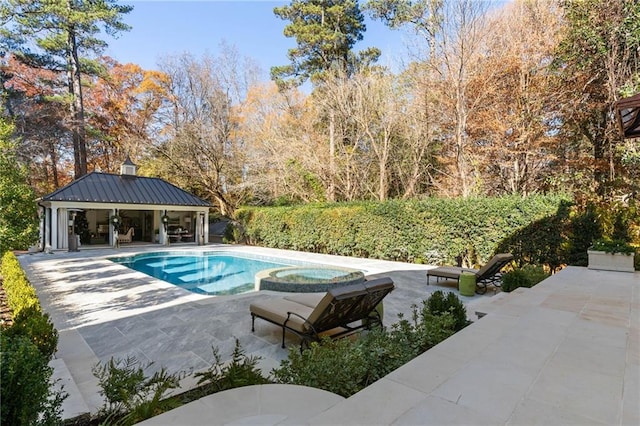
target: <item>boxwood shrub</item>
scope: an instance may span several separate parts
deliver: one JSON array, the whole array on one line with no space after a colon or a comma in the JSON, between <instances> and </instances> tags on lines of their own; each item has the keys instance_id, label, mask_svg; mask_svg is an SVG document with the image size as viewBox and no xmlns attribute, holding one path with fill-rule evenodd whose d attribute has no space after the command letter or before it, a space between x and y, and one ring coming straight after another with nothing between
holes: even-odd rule
<instances>
[{"instance_id":1,"label":"boxwood shrub","mask_svg":"<svg viewBox=\"0 0 640 426\"><path fill-rule=\"evenodd\" d=\"M3 255L0 270L2 277L2 285L7 297L7 304L12 311L13 321L12 325L2 328L0 340L2 359L1 370L2 378L0 382L1 406L0 410L1 424L60 424L61 403L66 396L62 391L54 391L51 387L52 369L47 365L56 349L59 335L47 315L43 313L34 288L30 284L15 255L11 252L7 252Z\"/></svg>"},{"instance_id":2,"label":"boxwood shrub","mask_svg":"<svg viewBox=\"0 0 640 426\"><path fill-rule=\"evenodd\" d=\"M0 269L0 273L3 278L3 287L7 297L7 305L11 308L14 318L21 312L20 311L26 308L33 307L40 311L40 305L35 290L28 280L17 258L12 252L8 251L3 255Z\"/></svg>"},{"instance_id":3,"label":"boxwood shrub","mask_svg":"<svg viewBox=\"0 0 640 426\"><path fill-rule=\"evenodd\" d=\"M51 379L53 370L48 364L49 358L43 355L33 343L26 336L11 336L0 334L1 360L2 367L0 371L1 377L0 421L1 425L52 425L61 423L61 405L65 395L60 391L53 391L51 387Z\"/></svg>"}]
</instances>

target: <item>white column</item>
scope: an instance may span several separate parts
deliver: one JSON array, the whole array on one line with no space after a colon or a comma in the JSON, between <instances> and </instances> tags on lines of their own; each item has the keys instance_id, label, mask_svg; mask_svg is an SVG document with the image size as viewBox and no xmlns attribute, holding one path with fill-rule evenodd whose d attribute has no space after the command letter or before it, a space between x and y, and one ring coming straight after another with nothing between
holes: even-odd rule
<instances>
[{"instance_id":1,"label":"white column","mask_svg":"<svg viewBox=\"0 0 640 426\"><path fill-rule=\"evenodd\" d=\"M207 210L204 215L204 241L205 245L209 243L209 221L208 219L209 213Z\"/></svg>"},{"instance_id":2,"label":"white column","mask_svg":"<svg viewBox=\"0 0 640 426\"><path fill-rule=\"evenodd\" d=\"M110 246L115 247L116 245L116 241L117 235L114 231L114 227L110 219L109 222L109 242ZM117 209L111 209L111 214L110 212L109 218L116 215L117 213Z\"/></svg>"},{"instance_id":3,"label":"white column","mask_svg":"<svg viewBox=\"0 0 640 426\"><path fill-rule=\"evenodd\" d=\"M56 249L68 249L69 233L69 216L67 208L58 208L57 227L57 238Z\"/></svg>"},{"instance_id":4,"label":"white column","mask_svg":"<svg viewBox=\"0 0 640 426\"><path fill-rule=\"evenodd\" d=\"M43 250L50 250L51 248L51 208L45 208L44 213L44 229L43 242Z\"/></svg>"},{"instance_id":5,"label":"white column","mask_svg":"<svg viewBox=\"0 0 640 426\"><path fill-rule=\"evenodd\" d=\"M51 208L50 221L50 238L49 247L53 250L58 249L58 208Z\"/></svg>"},{"instance_id":6,"label":"white column","mask_svg":"<svg viewBox=\"0 0 640 426\"><path fill-rule=\"evenodd\" d=\"M159 223L159 228L160 232L159 236L160 244L165 245L167 245L169 241L168 238L167 228L165 224L161 221L163 216L168 214L167 210L163 210L160 212Z\"/></svg>"}]
</instances>

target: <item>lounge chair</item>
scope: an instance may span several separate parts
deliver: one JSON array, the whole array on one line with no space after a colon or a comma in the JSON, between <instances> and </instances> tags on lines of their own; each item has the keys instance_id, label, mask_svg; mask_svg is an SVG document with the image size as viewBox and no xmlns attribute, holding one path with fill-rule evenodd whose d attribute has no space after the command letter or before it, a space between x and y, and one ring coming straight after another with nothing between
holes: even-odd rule
<instances>
[{"instance_id":1,"label":"lounge chair","mask_svg":"<svg viewBox=\"0 0 640 426\"><path fill-rule=\"evenodd\" d=\"M427 284L429 284L429 276L435 276L438 282L440 278L459 281L460 275L464 272L473 273L476 277L476 293L481 294L486 293L489 284L499 287L501 286L501 269L513 260L513 255L506 253L496 254L496 255L480 269L467 268L448 266L434 268L427 271Z\"/></svg>"},{"instance_id":2,"label":"lounge chair","mask_svg":"<svg viewBox=\"0 0 640 426\"><path fill-rule=\"evenodd\" d=\"M119 234L118 237L118 242L121 243L130 243L132 242L132 238L134 234L134 228L130 227L127 232L126 234Z\"/></svg>"},{"instance_id":3,"label":"lounge chair","mask_svg":"<svg viewBox=\"0 0 640 426\"><path fill-rule=\"evenodd\" d=\"M301 339L301 349L312 341L319 341L321 335L327 335L333 338L347 335L363 329L382 324L381 316L376 308L386 295L394 289L393 281L386 277L366 281L361 284L349 285L333 289L324 294L293 294L285 297L266 300L250 304L250 310L252 318L252 332L255 332L255 318L261 318L282 328L282 347L285 348L285 336L287 331L294 333Z\"/></svg>"}]
</instances>

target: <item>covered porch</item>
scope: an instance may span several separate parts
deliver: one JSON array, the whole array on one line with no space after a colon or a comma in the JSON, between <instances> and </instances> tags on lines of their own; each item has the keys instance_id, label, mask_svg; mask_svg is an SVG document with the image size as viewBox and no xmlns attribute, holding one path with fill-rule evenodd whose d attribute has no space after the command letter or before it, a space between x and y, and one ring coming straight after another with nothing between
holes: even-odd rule
<instances>
[{"instance_id":1,"label":"covered porch","mask_svg":"<svg viewBox=\"0 0 640 426\"><path fill-rule=\"evenodd\" d=\"M136 165L127 158L121 167L120 175L92 172L41 198L38 202L40 209L40 249L46 251L67 249L75 251L84 246L99 245L117 246L139 242L158 244L167 244L174 242L205 244L209 243L209 215L210 203L160 178L136 176Z\"/></svg>"},{"instance_id":2,"label":"covered porch","mask_svg":"<svg viewBox=\"0 0 640 426\"><path fill-rule=\"evenodd\" d=\"M41 204L41 249L49 251L54 250L71 249L95 246L108 246L115 247L139 243L166 245L170 243L189 243L201 245L209 243L209 216L208 209L197 209L181 206L160 206L148 205L142 206L93 204L83 205L68 203L57 203ZM77 244L69 243L74 237Z\"/></svg>"}]
</instances>

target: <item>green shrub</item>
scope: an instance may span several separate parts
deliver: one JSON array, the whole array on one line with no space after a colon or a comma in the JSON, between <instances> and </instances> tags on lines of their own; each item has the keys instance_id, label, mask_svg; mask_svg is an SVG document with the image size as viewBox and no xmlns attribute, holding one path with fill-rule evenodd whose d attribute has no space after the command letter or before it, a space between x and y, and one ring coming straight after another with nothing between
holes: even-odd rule
<instances>
[{"instance_id":1,"label":"green shrub","mask_svg":"<svg viewBox=\"0 0 640 426\"><path fill-rule=\"evenodd\" d=\"M389 329L368 334L362 339L361 343L369 357L369 369L366 386L405 364L455 333L455 320L449 312L438 315L430 314L424 302L422 308L419 312L417 306L413 305L413 317L411 322L401 315L399 321L393 324Z\"/></svg>"},{"instance_id":2,"label":"green shrub","mask_svg":"<svg viewBox=\"0 0 640 426\"><path fill-rule=\"evenodd\" d=\"M319 343L315 342L306 350L301 353L297 348L291 348L287 360L282 361L279 367L272 371L275 380L281 383L297 384L319 388L347 397L352 395L398 368L455 333L455 320L451 310L445 310L436 314L431 313L426 300L419 311L418 306L413 306L413 317L411 322L401 316L399 321L393 324L390 329L376 328L360 335L354 340L347 338L333 340L326 338ZM457 306L454 302L442 302L443 306Z\"/></svg>"},{"instance_id":3,"label":"green shrub","mask_svg":"<svg viewBox=\"0 0 640 426\"><path fill-rule=\"evenodd\" d=\"M617 253L626 254L630 254L635 252L635 249L624 240L620 239L614 240L607 238L599 238L601 239L594 240L590 248L592 250L598 251L602 251L613 254Z\"/></svg>"},{"instance_id":4,"label":"green shrub","mask_svg":"<svg viewBox=\"0 0 640 426\"><path fill-rule=\"evenodd\" d=\"M439 290L431 294L431 295L424 303L427 312L435 316L439 316L445 313L450 313L454 321L454 330L458 331L470 324L470 321L468 320L465 306L455 294L451 292L444 293L443 291Z\"/></svg>"},{"instance_id":5,"label":"green shrub","mask_svg":"<svg viewBox=\"0 0 640 426\"><path fill-rule=\"evenodd\" d=\"M151 377L146 377L145 372L153 363L142 366L135 357L128 357L123 360L114 360L112 357L106 365L98 364L93 369L93 373L98 379L101 388L100 394L105 397L105 404L101 411L102 415L108 419L110 424L131 425L179 406L179 402L173 399L163 399L169 390L178 388L181 374L169 374L164 367L155 372Z\"/></svg>"},{"instance_id":6,"label":"green shrub","mask_svg":"<svg viewBox=\"0 0 640 426\"><path fill-rule=\"evenodd\" d=\"M39 229L36 196L32 187L29 183L28 169L18 158L20 144L13 133L14 127L4 117L0 119L0 256L10 250L24 250L37 241Z\"/></svg>"},{"instance_id":7,"label":"green shrub","mask_svg":"<svg viewBox=\"0 0 640 426\"><path fill-rule=\"evenodd\" d=\"M55 353L58 341L58 332L50 321L48 313L43 314L40 310L33 306L29 306L21 310L13 319L13 325L6 329L5 333L10 336L24 336L31 340L45 357L48 359Z\"/></svg>"},{"instance_id":8,"label":"green shrub","mask_svg":"<svg viewBox=\"0 0 640 426\"><path fill-rule=\"evenodd\" d=\"M260 369L256 366L261 357L247 357L238 340L236 339L231 361L227 363L223 362L218 348L212 347L214 362L206 371L194 374L198 379L198 384L203 386L204 393L208 394L234 388L245 386L270 383L268 379L262 376Z\"/></svg>"},{"instance_id":9,"label":"green shrub","mask_svg":"<svg viewBox=\"0 0 640 426\"><path fill-rule=\"evenodd\" d=\"M502 284L501 289L505 292L510 292L520 287L530 288L549 277L549 274L545 272L543 266L530 265L526 265L521 268L515 269L502 275Z\"/></svg>"},{"instance_id":10,"label":"green shrub","mask_svg":"<svg viewBox=\"0 0 640 426\"><path fill-rule=\"evenodd\" d=\"M390 200L383 202L320 203L295 206L271 207L245 207L235 213L244 230L248 243L270 247L342 255L434 264L453 264L458 256L462 257L465 265L484 264L500 248L523 257L526 262L549 263L553 268L561 263L563 236L562 230L567 219L568 201L560 196L509 197L453 199L428 198L420 200Z\"/></svg>"},{"instance_id":11,"label":"green shrub","mask_svg":"<svg viewBox=\"0 0 640 426\"><path fill-rule=\"evenodd\" d=\"M0 421L1 425L30 425L35 424L52 425L61 423L61 405L66 396L62 391L52 391L51 380L53 369L48 366L49 358L42 354L29 338L22 335L8 336L3 333L0 337L1 354L0 383L1 394Z\"/></svg>"},{"instance_id":12,"label":"green shrub","mask_svg":"<svg viewBox=\"0 0 640 426\"><path fill-rule=\"evenodd\" d=\"M572 265L581 266L587 266L588 262L587 251L593 240L602 236L602 225L599 221L595 206L591 204L588 204L582 208L578 207L571 215L568 231L569 235L567 241L567 263Z\"/></svg>"},{"instance_id":13,"label":"green shrub","mask_svg":"<svg viewBox=\"0 0 640 426\"><path fill-rule=\"evenodd\" d=\"M295 347L290 348L287 360L281 361L280 367L271 372L278 382L283 383L303 385L325 390L346 397L350 396L362 389L368 371L368 367L366 355L357 344L346 338L333 340L326 338L319 343L313 341L309 348L301 352Z\"/></svg>"},{"instance_id":14,"label":"green shrub","mask_svg":"<svg viewBox=\"0 0 640 426\"><path fill-rule=\"evenodd\" d=\"M11 309L14 317L18 315L22 309L32 307L39 310L40 306L35 290L29 282L17 258L12 252L6 252L2 258L2 263L0 267L0 272L3 278L3 287L7 296L7 304Z\"/></svg>"}]
</instances>

